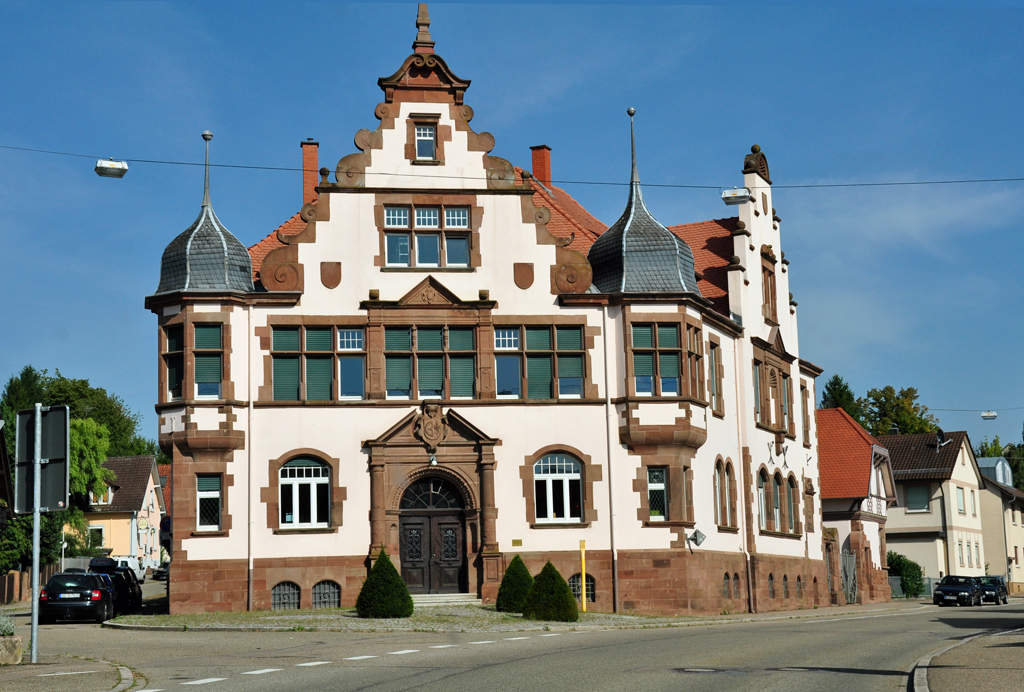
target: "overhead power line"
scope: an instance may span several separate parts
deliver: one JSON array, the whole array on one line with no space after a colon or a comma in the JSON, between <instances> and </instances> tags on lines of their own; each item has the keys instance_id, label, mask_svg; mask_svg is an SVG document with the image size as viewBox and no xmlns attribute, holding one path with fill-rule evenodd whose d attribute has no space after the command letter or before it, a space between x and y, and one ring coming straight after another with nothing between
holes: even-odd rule
<instances>
[{"instance_id":1,"label":"overhead power line","mask_svg":"<svg viewBox=\"0 0 1024 692\"><path fill-rule=\"evenodd\" d=\"M969 409L960 409L938 408L928 407L928 411L959 412L968 412L973 413L987 411L999 412L1000 411L1005 411L1024 410L1024 406L1019 407L999 408L989 408L983 409L979 408Z\"/></svg>"},{"instance_id":2,"label":"overhead power line","mask_svg":"<svg viewBox=\"0 0 1024 692\"><path fill-rule=\"evenodd\" d=\"M808 189L831 188L882 187L1024 182L1024 177L1001 177L995 178L952 179L913 181L858 182L836 183L780 184L771 185L771 189ZM212 163L210 167L232 169L293 172L316 172L299 167ZM77 153L4 145L0 145L0 149L54 155L93 159L104 159L109 157ZM660 183L643 183L644 187L652 188L724 190L734 186L722 185L703 185ZM451 180L487 180L477 176L448 176L442 175L386 173L365 173L365 174L395 177L429 178ZM134 158L128 157L124 159L132 163L143 163L159 165L190 166L204 167L204 162L197 162ZM629 182L594 181L582 180L552 180L551 183L560 185L629 186Z\"/></svg>"}]
</instances>

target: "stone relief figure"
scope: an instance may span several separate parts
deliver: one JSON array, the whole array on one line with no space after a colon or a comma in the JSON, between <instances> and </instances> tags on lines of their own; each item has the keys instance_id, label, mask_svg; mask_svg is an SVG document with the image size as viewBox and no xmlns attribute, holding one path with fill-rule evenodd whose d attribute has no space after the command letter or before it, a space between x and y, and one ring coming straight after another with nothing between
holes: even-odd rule
<instances>
[{"instance_id":1,"label":"stone relief figure","mask_svg":"<svg viewBox=\"0 0 1024 692\"><path fill-rule=\"evenodd\" d=\"M438 445L446 439L450 432L447 421L447 417L442 413L440 404L426 403L422 414L417 417L414 428L414 435L427 446L427 450L431 453L436 452Z\"/></svg>"}]
</instances>

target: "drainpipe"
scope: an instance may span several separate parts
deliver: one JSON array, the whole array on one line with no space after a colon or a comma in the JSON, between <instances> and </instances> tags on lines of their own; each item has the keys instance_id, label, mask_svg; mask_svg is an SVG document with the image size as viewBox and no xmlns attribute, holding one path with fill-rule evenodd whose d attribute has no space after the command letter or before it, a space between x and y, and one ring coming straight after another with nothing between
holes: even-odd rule
<instances>
[{"instance_id":1,"label":"drainpipe","mask_svg":"<svg viewBox=\"0 0 1024 692\"><path fill-rule=\"evenodd\" d=\"M246 305L247 321L247 342L249 346L247 357L247 393L248 405L246 435L247 479L246 485L247 497L247 611L254 611L253 594L253 567L252 544L252 484L251 480L252 468L252 436L253 414L252 350L253 338L252 324L251 320L252 306L251 302Z\"/></svg>"},{"instance_id":2,"label":"drainpipe","mask_svg":"<svg viewBox=\"0 0 1024 692\"><path fill-rule=\"evenodd\" d=\"M617 562L617 555L614 524L615 516L613 497L613 491L614 483L612 473L612 430L611 421L612 411L610 390L611 384L609 373L609 354L611 341L608 326L607 303L602 308L602 326L604 338L604 346L603 350L604 362L606 437L606 452L608 476L609 527L612 568L613 612L619 612L619 596Z\"/></svg>"},{"instance_id":3,"label":"drainpipe","mask_svg":"<svg viewBox=\"0 0 1024 692\"><path fill-rule=\"evenodd\" d=\"M138 527L137 518L138 512L133 510L131 517L130 524L130 545L129 554L133 557L137 557L138 547Z\"/></svg>"},{"instance_id":4,"label":"drainpipe","mask_svg":"<svg viewBox=\"0 0 1024 692\"><path fill-rule=\"evenodd\" d=\"M1008 554L1008 542L1006 522L1006 506L1013 503L1013 497L1009 501L1001 503L1001 521L1003 530L1004 544L1004 552L1002 560L1005 566L1004 571L1005 575L1005 580L1008 586L1011 579L1010 574Z\"/></svg>"},{"instance_id":5,"label":"drainpipe","mask_svg":"<svg viewBox=\"0 0 1024 692\"><path fill-rule=\"evenodd\" d=\"M944 491L944 487L940 481L939 486L941 501L941 505L942 535L945 542L944 559L945 575L951 574L950 567L950 563L949 552L952 548L952 543L949 538L948 533L946 514L946 501Z\"/></svg>"},{"instance_id":6,"label":"drainpipe","mask_svg":"<svg viewBox=\"0 0 1024 692\"><path fill-rule=\"evenodd\" d=\"M746 410L746 405L741 384L742 349L743 343L742 339L736 339L734 343L734 385L736 393L736 413L737 435L739 456L735 466L738 470L736 474L737 492L737 514L740 515L740 507L746 500L746 493L740 491L741 484L739 480L743 475L743 449L747 446L743 420ZM750 527L746 526L747 511L745 506L742 513L745 525L742 534L742 541L740 549L744 557L747 587L747 597L748 613L756 613L753 600L753 585L750 561L750 551L748 543L748 534ZM748 480L743 477L743 487Z\"/></svg>"}]
</instances>

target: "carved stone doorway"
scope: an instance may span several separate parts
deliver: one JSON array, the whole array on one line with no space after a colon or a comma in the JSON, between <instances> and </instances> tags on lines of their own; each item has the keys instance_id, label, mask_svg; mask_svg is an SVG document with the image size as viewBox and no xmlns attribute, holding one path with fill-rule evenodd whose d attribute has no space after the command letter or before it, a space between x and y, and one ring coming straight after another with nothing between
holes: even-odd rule
<instances>
[{"instance_id":1,"label":"carved stone doorway","mask_svg":"<svg viewBox=\"0 0 1024 692\"><path fill-rule=\"evenodd\" d=\"M464 501L458 489L446 480L428 475L412 483L403 494L400 506L400 551L402 576L411 593L460 593L468 591L468 581L466 577L466 565Z\"/></svg>"}]
</instances>

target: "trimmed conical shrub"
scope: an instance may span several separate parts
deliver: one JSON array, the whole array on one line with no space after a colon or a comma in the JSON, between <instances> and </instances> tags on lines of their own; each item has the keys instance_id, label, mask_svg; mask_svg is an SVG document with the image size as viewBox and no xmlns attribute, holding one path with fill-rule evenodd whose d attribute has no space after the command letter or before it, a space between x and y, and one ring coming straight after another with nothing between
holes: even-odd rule
<instances>
[{"instance_id":1,"label":"trimmed conical shrub","mask_svg":"<svg viewBox=\"0 0 1024 692\"><path fill-rule=\"evenodd\" d=\"M520 557L516 555L507 567L497 594L496 605L496 610L500 612L510 612L521 613L526 599L534 585L534 579Z\"/></svg>"},{"instance_id":2,"label":"trimmed conical shrub","mask_svg":"<svg viewBox=\"0 0 1024 692\"><path fill-rule=\"evenodd\" d=\"M414 608L413 602L405 583L389 558L383 549L363 585L356 601L356 611L361 618L393 618L408 617L412 615Z\"/></svg>"},{"instance_id":3,"label":"trimmed conical shrub","mask_svg":"<svg viewBox=\"0 0 1024 692\"><path fill-rule=\"evenodd\" d=\"M556 568L548 561L539 575L535 578L533 587L526 599L523 609L523 615L529 619L571 622L577 621L579 617L576 601L571 589Z\"/></svg>"}]
</instances>

